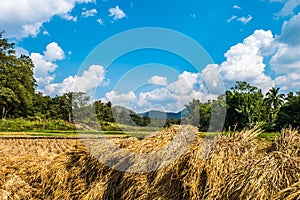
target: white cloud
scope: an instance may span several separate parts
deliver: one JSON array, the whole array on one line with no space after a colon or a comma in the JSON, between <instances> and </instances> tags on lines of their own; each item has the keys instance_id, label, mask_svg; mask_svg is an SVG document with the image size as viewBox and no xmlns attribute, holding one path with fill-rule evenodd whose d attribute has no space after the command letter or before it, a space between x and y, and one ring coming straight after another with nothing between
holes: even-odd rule
<instances>
[{"instance_id":1,"label":"white cloud","mask_svg":"<svg viewBox=\"0 0 300 200\"><path fill-rule=\"evenodd\" d=\"M155 76L151 77L148 81L148 83L156 85L160 85L165 86L167 85L167 77L158 76Z\"/></svg>"},{"instance_id":2,"label":"white cloud","mask_svg":"<svg viewBox=\"0 0 300 200\"><path fill-rule=\"evenodd\" d=\"M44 55L42 55L38 53L31 53L30 57L35 65L34 72L35 80L36 78L39 87L42 88L49 84L50 82L54 80L55 76L53 73L57 67L57 66L54 62L58 60L61 60L65 58L64 52L58 44L54 42L51 43L46 46L46 51L44 51Z\"/></svg>"},{"instance_id":3,"label":"white cloud","mask_svg":"<svg viewBox=\"0 0 300 200\"><path fill-rule=\"evenodd\" d=\"M280 76L275 79L275 81L276 85L280 86L281 90L284 91L288 92L293 91L299 91L300 85L300 73L290 73L284 76Z\"/></svg>"},{"instance_id":4,"label":"white cloud","mask_svg":"<svg viewBox=\"0 0 300 200\"><path fill-rule=\"evenodd\" d=\"M120 105L134 110L138 112L144 112L155 109L154 110L178 112L184 108L184 105L188 104L192 99L198 99L202 101L206 101L210 99L215 98L217 96L208 94L203 85L199 86L201 83L200 79L201 75L200 73L191 73L186 71L178 75L177 81L171 83L164 86L161 86L150 91L144 92L139 93L138 95L131 91L127 93L119 93L115 91L108 92L102 100L106 102L111 101L115 105ZM155 82L165 81L164 77L153 77L148 80L150 82L154 81Z\"/></svg>"},{"instance_id":5,"label":"white cloud","mask_svg":"<svg viewBox=\"0 0 300 200\"><path fill-rule=\"evenodd\" d=\"M266 66L263 62L264 56L271 55L269 54L274 53L269 50L273 49L274 39L271 31L256 30L253 35L246 38L243 42L236 45L230 48L225 55L226 59L227 60L220 65L220 71L223 79L229 86L233 85L237 81L246 81L256 86L260 87L263 91L267 91L271 87L274 85L274 84L271 78L265 75L264 71Z\"/></svg>"},{"instance_id":6,"label":"white cloud","mask_svg":"<svg viewBox=\"0 0 300 200\"><path fill-rule=\"evenodd\" d=\"M145 106L148 107L154 104L162 104L164 105L173 102L177 100L177 95L167 88L159 88L157 89L152 90L154 91L146 92L141 92L138 99L137 106L141 108L141 107Z\"/></svg>"},{"instance_id":7,"label":"white cloud","mask_svg":"<svg viewBox=\"0 0 300 200\"><path fill-rule=\"evenodd\" d=\"M177 81L174 82L168 85L168 88L175 93L179 95L187 95L191 93L192 93L193 90L196 89L197 84L199 84L200 80L200 74L198 73L193 73L185 71L183 73L179 75Z\"/></svg>"},{"instance_id":8,"label":"white cloud","mask_svg":"<svg viewBox=\"0 0 300 200\"><path fill-rule=\"evenodd\" d=\"M281 75L275 79L276 84L284 90L299 90L300 80L300 38L299 40L300 34L300 25L299 27L300 19L300 13L293 17L288 21L285 22L282 28L282 32L280 36L278 36L278 48L274 56L271 58L270 63L273 70L278 74Z\"/></svg>"},{"instance_id":9,"label":"white cloud","mask_svg":"<svg viewBox=\"0 0 300 200\"><path fill-rule=\"evenodd\" d=\"M272 3L272 1L279 2L285 2L284 6L283 7L280 12L277 13L277 15L283 17L293 15L295 14L294 11L298 6L299 8L300 2L300 0L287 0L285 1L281 0L271 0Z\"/></svg>"},{"instance_id":10,"label":"white cloud","mask_svg":"<svg viewBox=\"0 0 300 200\"><path fill-rule=\"evenodd\" d=\"M101 85L105 82L105 68L99 65L91 65L88 70L84 71L82 75L80 76L74 75L76 76L70 76L65 79L60 83L53 83L46 85L43 91L45 94L52 95L57 95L55 94L61 95L67 92L82 92L89 93L93 92L94 89Z\"/></svg>"},{"instance_id":11,"label":"white cloud","mask_svg":"<svg viewBox=\"0 0 300 200\"><path fill-rule=\"evenodd\" d=\"M87 10L83 12L82 11L82 16L85 17L91 17L96 15L97 14L97 10L95 9L90 9L92 10Z\"/></svg>"},{"instance_id":12,"label":"white cloud","mask_svg":"<svg viewBox=\"0 0 300 200\"><path fill-rule=\"evenodd\" d=\"M114 18L112 19L115 20L121 19L125 17L126 17L126 15L124 11L119 8L119 6L114 7L116 8L110 8L109 11L110 14L108 15Z\"/></svg>"},{"instance_id":13,"label":"white cloud","mask_svg":"<svg viewBox=\"0 0 300 200\"><path fill-rule=\"evenodd\" d=\"M224 86L222 78L220 75L220 71L217 64L209 64L202 70L201 74L204 80L207 87L208 87L209 93L216 94L220 94L224 93Z\"/></svg>"},{"instance_id":14,"label":"white cloud","mask_svg":"<svg viewBox=\"0 0 300 200\"><path fill-rule=\"evenodd\" d=\"M285 21L282 27L282 32L280 36L280 37L279 41L287 44L291 46L299 46L300 44L300 12L299 14L293 17L288 21Z\"/></svg>"},{"instance_id":15,"label":"white cloud","mask_svg":"<svg viewBox=\"0 0 300 200\"><path fill-rule=\"evenodd\" d=\"M46 51L44 51L44 59L51 62L58 60L61 60L65 58L65 56L64 52L60 46L55 42L53 42L49 44L46 47Z\"/></svg>"},{"instance_id":16,"label":"white cloud","mask_svg":"<svg viewBox=\"0 0 300 200\"><path fill-rule=\"evenodd\" d=\"M44 30L43 33L43 35L48 35L49 36L50 35L48 31Z\"/></svg>"},{"instance_id":17,"label":"white cloud","mask_svg":"<svg viewBox=\"0 0 300 200\"><path fill-rule=\"evenodd\" d=\"M57 61L65 59L65 54L61 47L57 43L53 42L46 46L46 50L44 51L42 56L40 53L31 53L30 56L35 66L34 71L34 75L39 87L40 91L47 95L61 95L67 92L85 92L89 93L98 86L106 84L104 67L97 65L92 65L81 75L70 76L66 78L60 83L53 83L55 76L54 72L58 67L55 61ZM71 56L71 50L67 53Z\"/></svg>"},{"instance_id":18,"label":"white cloud","mask_svg":"<svg viewBox=\"0 0 300 200\"><path fill-rule=\"evenodd\" d=\"M29 56L29 52L25 49L21 47L17 47L15 48L16 54L16 56L19 57L22 55L24 55Z\"/></svg>"},{"instance_id":19,"label":"white cloud","mask_svg":"<svg viewBox=\"0 0 300 200\"><path fill-rule=\"evenodd\" d=\"M69 21L77 22L77 16L73 16L69 13L67 13L62 15L61 14L61 18L66 20Z\"/></svg>"},{"instance_id":20,"label":"white cloud","mask_svg":"<svg viewBox=\"0 0 300 200\"><path fill-rule=\"evenodd\" d=\"M242 23L244 25L245 25L251 21L252 20L252 16L250 15L246 16L248 17L242 16L243 17L238 17L235 15L232 16L232 17L226 20L227 23L231 23L234 19L235 20Z\"/></svg>"},{"instance_id":21,"label":"white cloud","mask_svg":"<svg viewBox=\"0 0 300 200\"><path fill-rule=\"evenodd\" d=\"M271 58L270 64L272 65L272 69L278 74L294 72L296 72L300 73L300 45L295 47L293 47L283 43L282 43L277 46L279 46L277 51L275 55Z\"/></svg>"},{"instance_id":22,"label":"white cloud","mask_svg":"<svg viewBox=\"0 0 300 200\"><path fill-rule=\"evenodd\" d=\"M109 101L113 103L113 105L117 105L121 106L128 107L129 104L135 103L137 98L134 92L130 91L131 92L119 94L119 93L115 91L111 91L107 93L106 93L104 98L101 99L102 101L107 102Z\"/></svg>"},{"instance_id":23,"label":"white cloud","mask_svg":"<svg viewBox=\"0 0 300 200\"><path fill-rule=\"evenodd\" d=\"M57 67L57 65L56 64L45 60L43 56L41 54L37 53L31 53L30 57L32 60L35 66L34 71L34 76L36 80L39 87L42 88L48 84L52 81L53 81L55 77L52 73Z\"/></svg>"},{"instance_id":24,"label":"white cloud","mask_svg":"<svg viewBox=\"0 0 300 200\"><path fill-rule=\"evenodd\" d=\"M237 16L233 15L232 17L226 20L227 22L228 23L229 23L237 18Z\"/></svg>"},{"instance_id":25,"label":"white cloud","mask_svg":"<svg viewBox=\"0 0 300 200\"><path fill-rule=\"evenodd\" d=\"M300 73L300 29L300 12L299 14L293 17L288 21L285 22L282 28L282 32L280 36L278 38L278 49L276 53L271 59L270 64L271 64L274 71L279 74L286 73L293 73L297 72Z\"/></svg>"},{"instance_id":26,"label":"white cloud","mask_svg":"<svg viewBox=\"0 0 300 200\"><path fill-rule=\"evenodd\" d=\"M40 32L40 28L42 24L41 22L36 22L38 23L30 24L26 24L22 26L23 31L24 33L32 36L32 37L36 37L39 32Z\"/></svg>"},{"instance_id":27,"label":"white cloud","mask_svg":"<svg viewBox=\"0 0 300 200\"><path fill-rule=\"evenodd\" d=\"M11 0L7 1L0 1L0 27L6 31L5 34L8 37L14 37L18 39L30 36L35 36L39 33L43 23L50 21L53 16L59 16L65 19L74 21L77 17L74 17L69 14L73 9L77 3L82 3L95 2L95 0L42 0L44 1L36 0Z\"/></svg>"},{"instance_id":28,"label":"white cloud","mask_svg":"<svg viewBox=\"0 0 300 200\"><path fill-rule=\"evenodd\" d=\"M243 23L245 25L248 23L252 20L252 16L250 15L246 16L248 17L244 17L244 16L237 19L237 21L239 21Z\"/></svg>"},{"instance_id":29,"label":"white cloud","mask_svg":"<svg viewBox=\"0 0 300 200\"><path fill-rule=\"evenodd\" d=\"M240 10L242 8L240 6L236 5L234 5L233 8L236 9Z\"/></svg>"},{"instance_id":30,"label":"white cloud","mask_svg":"<svg viewBox=\"0 0 300 200\"><path fill-rule=\"evenodd\" d=\"M97 20L97 21L100 25L104 25L104 21L100 18L98 19Z\"/></svg>"}]
</instances>

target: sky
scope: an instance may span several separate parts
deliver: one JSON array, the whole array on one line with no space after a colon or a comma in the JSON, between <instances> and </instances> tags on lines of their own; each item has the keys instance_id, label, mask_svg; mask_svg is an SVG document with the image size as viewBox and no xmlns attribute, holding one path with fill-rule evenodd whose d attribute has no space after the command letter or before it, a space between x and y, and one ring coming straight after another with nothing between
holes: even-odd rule
<instances>
[{"instance_id":1,"label":"sky","mask_svg":"<svg viewBox=\"0 0 300 200\"><path fill-rule=\"evenodd\" d=\"M213 0L209 1L197 0L178 1L136 0L12 0L8 1L0 1L0 29L5 31L3 36L15 43L17 55L24 54L30 56L35 66L34 75L38 85L37 89L46 95L55 96L71 91L84 91L94 99L100 99L105 102L111 101L115 105L121 105L139 112L144 112L151 109L175 112L180 111L184 105L193 99L204 101L210 100L233 86L236 81L246 81L266 92L272 87L280 87L282 92L299 91L300 85L300 0L255 0L251 1L241 0Z\"/></svg>"}]
</instances>

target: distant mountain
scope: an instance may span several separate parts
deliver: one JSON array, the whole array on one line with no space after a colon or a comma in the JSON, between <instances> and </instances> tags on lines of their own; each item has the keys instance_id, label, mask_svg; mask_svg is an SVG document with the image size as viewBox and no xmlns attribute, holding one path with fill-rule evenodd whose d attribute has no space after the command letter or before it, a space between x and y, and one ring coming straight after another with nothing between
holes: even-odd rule
<instances>
[{"instance_id":1,"label":"distant mountain","mask_svg":"<svg viewBox=\"0 0 300 200\"><path fill-rule=\"evenodd\" d=\"M127 108L120 106L113 106L112 109L113 113L116 114L123 113L121 112L128 114L128 115L133 114L137 115L135 112Z\"/></svg>"},{"instance_id":2,"label":"distant mountain","mask_svg":"<svg viewBox=\"0 0 300 200\"><path fill-rule=\"evenodd\" d=\"M176 113L170 112L164 112L155 110L151 110L147 112L141 113L137 113L131 110L121 106L113 106L112 110L114 114L114 117L116 117L121 121L129 121L125 118L127 118L134 115L142 117L148 117L154 119L181 119L189 112L185 109L184 109L181 111Z\"/></svg>"},{"instance_id":3,"label":"distant mountain","mask_svg":"<svg viewBox=\"0 0 300 200\"><path fill-rule=\"evenodd\" d=\"M149 117L155 119L180 119L184 117L184 115L188 114L187 113L187 110L185 109L181 111L176 113L170 112L165 112L153 110L143 113L139 113L140 116L145 117Z\"/></svg>"}]
</instances>

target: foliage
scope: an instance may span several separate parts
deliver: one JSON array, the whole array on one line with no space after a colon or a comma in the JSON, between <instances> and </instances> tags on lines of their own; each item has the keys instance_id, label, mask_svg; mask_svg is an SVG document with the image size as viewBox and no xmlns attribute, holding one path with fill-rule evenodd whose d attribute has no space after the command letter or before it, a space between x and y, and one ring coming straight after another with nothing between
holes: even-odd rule
<instances>
[{"instance_id":1,"label":"foliage","mask_svg":"<svg viewBox=\"0 0 300 200\"><path fill-rule=\"evenodd\" d=\"M227 92L227 97L229 101L229 107L233 110L232 114L234 115L238 115L239 113L239 117L243 119L243 120L236 121L237 125L238 128L247 127L252 128L253 124L255 121L259 121L261 118L260 111L262 107L263 97L261 90L256 87L252 86L246 82L242 82L238 81L235 86L230 89L232 90Z\"/></svg>"},{"instance_id":2,"label":"foliage","mask_svg":"<svg viewBox=\"0 0 300 200\"><path fill-rule=\"evenodd\" d=\"M0 131L4 132L8 132L15 131L13 132L26 131L32 131L43 132L47 131L64 130L75 130L75 126L70 124L63 120L45 120L47 119L42 120L32 119L32 120L20 118L15 118L17 119L1 119L0 122Z\"/></svg>"},{"instance_id":3,"label":"foliage","mask_svg":"<svg viewBox=\"0 0 300 200\"><path fill-rule=\"evenodd\" d=\"M298 92L296 96L293 96L288 99L290 100L286 102L280 109L278 114L278 118L276 124L277 128L289 126L296 127L300 127L300 92Z\"/></svg>"},{"instance_id":4,"label":"foliage","mask_svg":"<svg viewBox=\"0 0 300 200\"><path fill-rule=\"evenodd\" d=\"M285 95L279 93L280 88L274 88L274 87L270 89L269 92L266 93L266 98L264 99L264 103L265 103L270 114L270 116L267 120L271 127L274 126L275 120L277 119L277 115L279 111L281 106L283 105L284 101L284 99Z\"/></svg>"},{"instance_id":5,"label":"foliage","mask_svg":"<svg viewBox=\"0 0 300 200\"><path fill-rule=\"evenodd\" d=\"M9 43L7 39L2 39L2 33L0 33L0 97L0 105L1 113L0 117L3 118L14 116L26 116L30 113L28 112L33 103L33 99L35 95L36 82L33 76L33 70L34 66L31 60L28 56L21 55L19 58L15 55L15 50L13 49L14 43Z\"/></svg>"}]
</instances>

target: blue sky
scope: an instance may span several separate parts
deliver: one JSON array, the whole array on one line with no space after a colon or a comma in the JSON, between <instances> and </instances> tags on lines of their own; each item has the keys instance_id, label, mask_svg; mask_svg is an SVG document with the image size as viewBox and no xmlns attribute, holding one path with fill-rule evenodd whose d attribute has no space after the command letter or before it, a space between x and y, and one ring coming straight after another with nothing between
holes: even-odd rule
<instances>
[{"instance_id":1,"label":"blue sky","mask_svg":"<svg viewBox=\"0 0 300 200\"><path fill-rule=\"evenodd\" d=\"M152 109L156 109L168 111L178 111L194 97L203 101L216 97L218 92L209 91L208 84L223 86L227 89L232 86L235 81L247 81L256 86L262 88L264 92L273 86L281 87L281 92L294 91L300 91L300 0L258 0L248 1L244 0L226 1L214 0L210 1L194 0L182 1L130 0L11 0L0 2L0 29L5 30L5 36L16 43L17 52L29 55L35 64L35 76L39 85L38 89L47 95L59 95L72 90L86 92L95 98L132 108L140 112ZM212 60L196 68L189 61L173 53L156 49L142 49L119 56L109 67L105 67L104 61L109 51L97 52L97 46L117 34L130 30L144 27L163 28L178 32L194 40L203 47ZM110 48L120 49L127 43L122 41ZM91 61L89 55L96 52L99 56ZM180 41L175 40L171 42L180 48ZM131 43L135 42L134 38L126 42ZM136 38L148 38L140 35ZM158 37L160 35L154 35L149 37ZM217 77L221 77L221 82Z\"/></svg>"}]
</instances>

